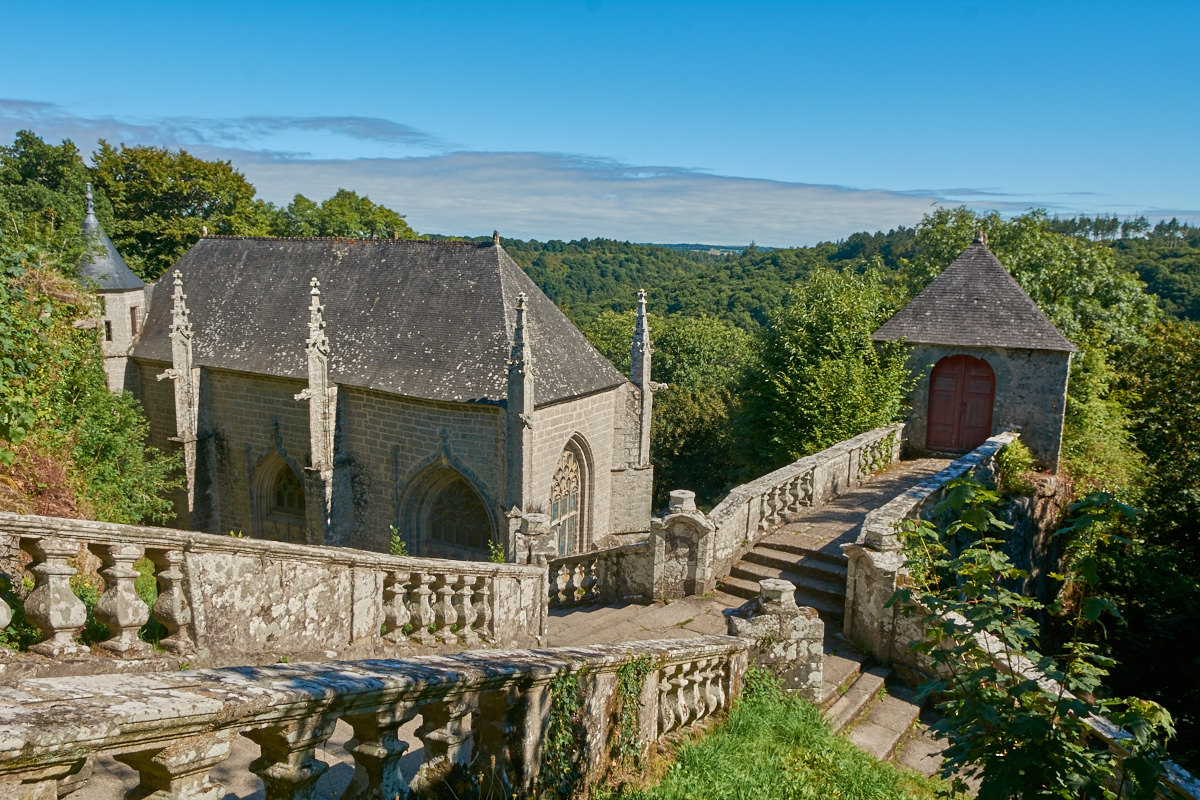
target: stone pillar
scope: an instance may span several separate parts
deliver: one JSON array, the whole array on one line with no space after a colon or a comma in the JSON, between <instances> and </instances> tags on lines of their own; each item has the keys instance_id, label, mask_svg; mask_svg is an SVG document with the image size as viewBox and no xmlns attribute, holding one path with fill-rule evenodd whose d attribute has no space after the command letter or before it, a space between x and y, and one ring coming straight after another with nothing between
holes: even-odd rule
<instances>
[{"instance_id":1,"label":"stone pillar","mask_svg":"<svg viewBox=\"0 0 1200 800\"><path fill-rule=\"evenodd\" d=\"M105 581L105 592L99 599L94 610L95 617L108 628L112 635L110 639L99 643L98 647L126 656L140 656L149 654L150 646L138 638L139 629L149 620L150 609L137 593L135 583L139 573L133 564L143 556L144 546L135 544L92 544L88 548L101 559L102 565L101 573Z\"/></svg>"},{"instance_id":2,"label":"stone pillar","mask_svg":"<svg viewBox=\"0 0 1200 800\"><path fill-rule=\"evenodd\" d=\"M532 503L533 433L535 409L534 370L527 316L527 296L522 292L518 297L513 335L508 363L508 377L506 403L507 498L505 506L523 511Z\"/></svg>"},{"instance_id":3,"label":"stone pillar","mask_svg":"<svg viewBox=\"0 0 1200 800\"><path fill-rule=\"evenodd\" d=\"M796 606L794 584L782 579L767 579L760 582L760 596L736 609L727 619L729 635L751 639L755 643L750 662L775 674L785 690L796 693L812 703L820 704L822 691L824 625L814 608Z\"/></svg>"},{"instance_id":4,"label":"stone pillar","mask_svg":"<svg viewBox=\"0 0 1200 800\"><path fill-rule=\"evenodd\" d=\"M652 351L646 303L646 291L639 290L635 330L631 351L630 381L640 389L639 428L637 455L636 463L631 467L644 467L650 464L650 448L653 395L654 386L651 380Z\"/></svg>"},{"instance_id":5,"label":"stone pillar","mask_svg":"<svg viewBox=\"0 0 1200 800\"><path fill-rule=\"evenodd\" d=\"M227 730L180 739L162 748L118 754L115 759L137 770L140 778L139 786L127 793L126 798L185 798L189 800L218 800L226 796L226 790L219 784L210 780L208 776L210 769L226 759L232 750L232 733Z\"/></svg>"},{"instance_id":6,"label":"stone pillar","mask_svg":"<svg viewBox=\"0 0 1200 800\"><path fill-rule=\"evenodd\" d=\"M20 547L32 557L31 571L35 577L35 587L25 599L24 608L25 617L40 630L46 638L28 649L32 652L52 658L59 658L87 652L87 648L74 642L75 632L86 623L86 608L71 589L69 580L77 571L68 561L78 553L78 547L74 542L49 536L34 538L21 537Z\"/></svg>"},{"instance_id":7,"label":"stone pillar","mask_svg":"<svg viewBox=\"0 0 1200 800\"><path fill-rule=\"evenodd\" d=\"M655 597L666 599L674 599L692 595L705 594L714 590L717 577L714 573L715 545L715 529L713 523L695 507L695 493L687 490L675 490L670 493L670 503L667 515L651 520L651 540L654 549L653 568Z\"/></svg>"},{"instance_id":8,"label":"stone pillar","mask_svg":"<svg viewBox=\"0 0 1200 800\"><path fill-rule=\"evenodd\" d=\"M324 307L321 303L320 282L313 276L310 285L310 317L306 342L308 387L294 396L297 401L309 401L310 463L306 469L306 484L307 536L309 544L344 544L349 532L333 530L334 476L337 388L329 379L330 346L325 332Z\"/></svg>"},{"instance_id":9,"label":"stone pillar","mask_svg":"<svg viewBox=\"0 0 1200 800\"><path fill-rule=\"evenodd\" d=\"M896 642L896 632L899 610L898 604L888 607L887 603L908 578L903 570L904 556L899 550L880 551L856 543L844 545L842 549L848 559L845 607L844 612L844 635L883 661L908 658L908 642Z\"/></svg>"},{"instance_id":10,"label":"stone pillar","mask_svg":"<svg viewBox=\"0 0 1200 800\"><path fill-rule=\"evenodd\" d=\"M176 436L170 439L181 444L184 456L186 504L186 519L180 520L181 527L190 528L194 526L197 513L197 439L199 415L199 368L193 366L193 327L190 320L182 285L182 273L176 269L174 276L172 319L169 333L172 353L172 367L157 376L157 380L169 379L173 380L176 429Z\"/></svg>"},{"instance_id":11,"label":"stone pillar","mask_svg":"<svg viewBox=\"0 0 1200 800\"><path fill-rule=\"evenodd\" d=\"M514 523L512 527L513 557L517 563L544 565L548 561L558 557L557 544L549 515L541 513L518 513L514 516L510 516Z\"/></svg>"}]
</instances>

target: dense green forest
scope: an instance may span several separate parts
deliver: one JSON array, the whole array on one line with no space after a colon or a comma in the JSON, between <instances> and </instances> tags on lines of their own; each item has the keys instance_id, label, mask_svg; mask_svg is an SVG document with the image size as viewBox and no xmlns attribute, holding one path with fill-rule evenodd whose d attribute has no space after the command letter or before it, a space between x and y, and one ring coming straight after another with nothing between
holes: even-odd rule
<instances>
[{"instance_id":1,"label":"dense green forest","mask_svg":"<svg viewBox=\"0 0 1200 800\"><path fill-rule=\"evenodd\" d=\"M649 292L656 380L668 385L656 394L652 448L658 503L671 488L693 488L708 506L732 485L898 416L909 384L900 351L874 347L868 335L957 256L981 226L998 257L1059 328L1081 348L1072 365L1062 467L1079 496L1101 489L1145 510L1121 531L1123 547L1095 564L1109 603L1120 616L1096 620L1090 633L1096 647L1120 660L1110 679L1122 693L1144 693L1173 709L1180 731L1174 754L1197 766L1200 735L1200 579L1200 407L1200 248L1200 228L1178 222L1108 217L1055 219L1035 210L1010 219L958 209L938 209L913 225L804 247L727 253L599 239L503 242L507 251L618 367L627 369L636 291ZM130 266L147 281L159 276L207 230L218 234L416 238L402 215L344 188L321 202L297 195L285 207L266 202L231 164L155 147L101 144L88 163L72 142L50 143L24 131L0 151L0 496L4 508L92 516L113 521L162 520L177 465L172 458L142 446L145 421L131 396L113 397L105 391L93 318L97 299L72 281L85 245L80 235L85 183L95 186L97 216Z\"/></svg>"}]
</instances>

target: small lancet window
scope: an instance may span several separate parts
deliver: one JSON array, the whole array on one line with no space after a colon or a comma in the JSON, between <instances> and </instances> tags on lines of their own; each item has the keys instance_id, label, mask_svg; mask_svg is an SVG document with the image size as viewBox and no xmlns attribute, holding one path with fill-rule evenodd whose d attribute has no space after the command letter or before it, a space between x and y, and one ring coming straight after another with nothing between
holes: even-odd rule
<instances>
[{"instance_id":1,"label":"small lancet window","mask_svg":"<svg viewBox=\"0 0 1200 800\"><path fill-rule=\"evenodd\" d=\"M294 471L290 468L285 467L280 469L275 482L274 489L271 499L271 512L292 516L303 516L305 512L305 503L304 492L299 480Z\"/></svg>"},{"instance_id":2,"label":"small lancet window","mask_svg":"<svg viewBox=\"0 0 1200 800\"><path fill-rule=\"evenodd\" d=\"M104 339L107 343L113 341L112 322L109 320L105 320L103 324L104 324Z\"/></svg>"}]
</instances>

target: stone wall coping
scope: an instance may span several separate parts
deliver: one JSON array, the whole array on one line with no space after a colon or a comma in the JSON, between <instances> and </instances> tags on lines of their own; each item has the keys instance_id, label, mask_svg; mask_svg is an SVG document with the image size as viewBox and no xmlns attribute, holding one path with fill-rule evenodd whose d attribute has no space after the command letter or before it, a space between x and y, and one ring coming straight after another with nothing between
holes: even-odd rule
<instances>
[{"instance_id":1,"label":"stone wall coping","mask_svg":"<svg viewBox=\"0 0 1200 800\"><path fill-rule=\"evenodd\" d=\"M619 644L532 650L471 651L455 654L408 658L212 669L148 675L113 675L23 680L6 689L0 703L0 775L77 760L91 754L136 751L194 736L228 730L235 733L314 717L379 712L399 702L437 699L514 684L544 684L563 671L611 672L638 656L648 655L659 668L748 652L751 642L728 636L708 636L682 640L657 640Z\"/></svg>"},{"instance_id":2,"label":"stone wall coping","mask_svg":"<svg viewBox=\"0 0 1200 800\"><path fill-rule=\"evenodd\" d=\"M732 489L712 510L708 516L718 528L743 505L778 485L794 478L848 453L883 440L892 435L899 436L904 427L903 423L895 423L877 428L836 444L817 453L803 457L794 462Z\"/></svg>"},{"instance_id":3,"label":"stone wall coping","mask_svg":"<svg viewBox=\"0 0 1200 800\"><path fill-rule=\"evenodd\" d=\"M128 543L153 548L189 551L207 551L243 555L257 555L273 559L398 571L415 571L434 573L472 574L544 579L545 570L537 566L415 557L404 557L337 546L305 545L241 537L234 537L150 526L137 526L93 521L0 512L0 532L20 537L40 537L51 536L78 541L85 544L104 543Z\"/></svg>"}]
</instances>

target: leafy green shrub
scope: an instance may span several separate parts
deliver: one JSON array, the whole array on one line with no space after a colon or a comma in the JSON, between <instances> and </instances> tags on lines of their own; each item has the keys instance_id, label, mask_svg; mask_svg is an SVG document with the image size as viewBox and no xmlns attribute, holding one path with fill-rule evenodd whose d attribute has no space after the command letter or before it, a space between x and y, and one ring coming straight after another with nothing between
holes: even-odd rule
<instances>
[{"instance_id":1,"label":"leafy green shrub","mask_svg":"<svg viewBox=\"0 0 1200 800\"><path fill-rule=\"evenodd\" d=\"M398 557L407 557L409 554L407 543L403 538L398 526L390 525L389 554Z\"/></svg>"},{"instance_id":2,"label":"leafy green shrub","mask_svg":"<svg viewBox=\"0 0 1200 800\"><path fill-rule=\"evenodd\" d=\"M1033 493L1034 487L1027 475L1034 470L1034 459L1030 450L1020 440L1016 440L999 451L996 456L997 473L996 478L997 486L1004 495L1028 495Z\"/></svg>"}]
</instances>

